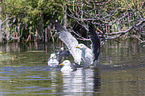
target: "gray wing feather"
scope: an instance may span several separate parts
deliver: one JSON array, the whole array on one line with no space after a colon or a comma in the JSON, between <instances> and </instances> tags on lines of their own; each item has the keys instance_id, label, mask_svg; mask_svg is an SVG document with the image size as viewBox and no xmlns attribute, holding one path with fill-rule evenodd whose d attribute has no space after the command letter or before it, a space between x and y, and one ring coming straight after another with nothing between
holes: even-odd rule
<instances>
[{"instance_id":1,"label":"gray wing feather","mask_svg":"<svg viewBox=\"0 0 145 96\"><path fill-rule=\"evenodd\" d=\"M71 35L71 33L66 30L65 29L65 28L56 21L55 24L56 29L60 32L59 34L59 38L65 43L69 50L69 51L72 55L74 59L75 63L76 63L80 64L81 60L81 52L83 52L79 49L75 47L78 46L78 42L76 38L75 37Z\"/></svg>"}]
</instances>

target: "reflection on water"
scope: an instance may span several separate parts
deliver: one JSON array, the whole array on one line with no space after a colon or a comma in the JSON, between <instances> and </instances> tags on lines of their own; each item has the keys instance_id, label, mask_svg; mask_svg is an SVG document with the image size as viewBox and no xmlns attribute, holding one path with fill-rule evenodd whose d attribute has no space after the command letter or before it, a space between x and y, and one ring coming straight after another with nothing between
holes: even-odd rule
<instances>
[{"instance_id":1,"label":"reflection on water","mask_svg":"<svg viewBox=\"0 0 145 96\"><path fill-rule=\"evenodd\" d=\"M3 55L6 54L10 56L16 56L16 59L7 59L0 61L0 95L2 96L6 95L7 96L17 95L19 96L44 95L55 96L53 95L72 96L96 96L100 95L107 96L123 96L121 95L130 96L144 96L145 94L145 64L144 57L145 59L145 48L137 42L123 42L119 43L110 41L104 45L101 49L101 51L97 68L93 68L89 69L79 68L75 71L68 74L63 73L58 69L49 68L47 65L47 60L52 52L56 52L64 45L60 43L56 44L50 43L46 45L34 43L35 44L29 44L26 46L15 43L2 45L0 50L3 51ZM74 59L70 56L63 59L69 59L72 63Z\"/></svg>"},{"instance_id":2,"label":"reflection on water","mask_svg":"<svg viewBox=\"0 0 145 96\"><path fill-rule=\"evenodd\" d=\"M98 93L99 92L99 88L101 83L100 82L100 78L98 70L88 69L78 68L78 70L74 72L73 72L69 75L63 75L63 93L71 94L75 95L74 94L78 96L79 95L86 96L90 95L94 93Z\"/></svg>"}]
</instances>

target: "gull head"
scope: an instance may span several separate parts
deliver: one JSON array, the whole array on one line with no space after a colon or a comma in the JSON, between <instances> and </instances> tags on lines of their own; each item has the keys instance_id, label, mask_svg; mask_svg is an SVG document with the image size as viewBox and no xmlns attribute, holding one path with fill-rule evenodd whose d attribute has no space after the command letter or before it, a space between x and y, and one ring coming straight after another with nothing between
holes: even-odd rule
<instances>
[{"instance_id":1,"label":"gull head","mask_svg":"<svg viewBox=\"0 0 145 96\"><path fill-rule=\"evenodd\" d=\"M86 46L84 44L80 44L77 46L75 47L78 48L82 50L86 49Z\"/></svg>"},{"instance_id":2,"label":"gull head","mask_svg":"<svg viewBox=\"0 0 145 96\"><path fill-rule=\"evenodd\" d=\"M50 55L50 58L56 58L56 53L55 55L54 53Z\"/></svg>"},{"instance_id":3,"label":"gull head","mask_svg":"<svg viewBox=\"0 0 145 96\"><path fill-rule=\"evenodd\" d=\"M71 66L71 64L69 60L66 60L64 61L60 64L58 65L70 66Z\"/></svg>"}]
</instances>

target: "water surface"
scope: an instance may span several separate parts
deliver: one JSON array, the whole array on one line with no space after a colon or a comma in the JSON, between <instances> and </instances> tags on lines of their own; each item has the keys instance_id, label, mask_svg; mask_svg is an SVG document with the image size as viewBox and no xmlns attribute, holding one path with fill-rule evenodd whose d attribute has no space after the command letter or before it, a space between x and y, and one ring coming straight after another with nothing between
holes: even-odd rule
<instances>
[{"instance_id":1,"label":"water surface","mask_svg":"<svg viewBox=\"0 0 145 96\"><path fill-rule=\"evenodd\" d=\"M62 73L59 69L49 68L47 65L47 60L52 52L57 52L60 48L65 45L61 43L50 44L52 43L44 44L36 44L38 43L31 44L27 44L27 46L15 43L2 45L0 47L3 52L3 56L5 54L12 57L12 58L7 59L0 61L0 96L30 96L34 95L39 96L75 96L73 95L80 96L145 96L145 49L140 43L135 41L115 42L108 41L106 44L101 47L101 52L100 54L97 68L91 69L78 68L78 70L71 73L67 74ZM73 63L73 58L70 56L63 59L68 59Z\"/></svg>"}]
</instances>

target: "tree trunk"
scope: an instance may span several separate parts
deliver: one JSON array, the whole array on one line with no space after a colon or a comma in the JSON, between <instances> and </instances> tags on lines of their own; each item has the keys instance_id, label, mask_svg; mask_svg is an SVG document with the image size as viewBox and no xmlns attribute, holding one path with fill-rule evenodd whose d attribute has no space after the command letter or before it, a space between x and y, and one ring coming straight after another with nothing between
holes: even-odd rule
<instances>
[{"instance_id":1,"label":"tree trunk","mask_svg":"<svg viewBox=\"0 0 145 96\"><path fill-rule=\"evenodd\" d=\"M67 7L65 2L64 7L64 26L66 29L67 23L67 13L66 15L67 11Z\"/></svg>"},{"instance_id":2,"label":"tree trunk","mask_svg":"<svg viewBox=\"0 0 145 96\"><path fill-rule=\"evenodd\" d=\"M3 40L2 35L1 26L2 22L1 17L1 5L0 7L0 43L2 43L2 38Z\"/></svg>"},{"instance_id":3,"label":"tree trunk","mask_svg":"<svg viewBox=\"0 0 145 96\"><path fill-rule=\"evenodd\" d=\"M9 41L10 37L9 39L10 36L9 29L9 23L8 25L9 20L6 21L6 41ZM8 17L8 15L6 13L6 20Z\"/></svg>"},{"instance_id":4,"label":"tree trunk","mask_svg":"<svg viewBox=\"0 0 145 96\"><path fill-rule=\"evenodd\" d=\"M48 40L47 39L47 28L45 28L45 44Z\"/></svg>"}]
</instances>

